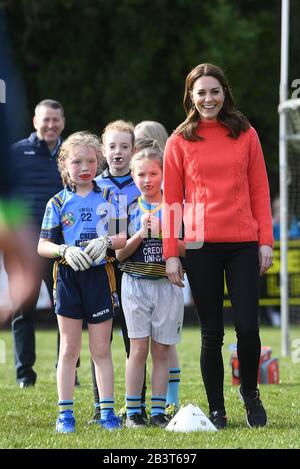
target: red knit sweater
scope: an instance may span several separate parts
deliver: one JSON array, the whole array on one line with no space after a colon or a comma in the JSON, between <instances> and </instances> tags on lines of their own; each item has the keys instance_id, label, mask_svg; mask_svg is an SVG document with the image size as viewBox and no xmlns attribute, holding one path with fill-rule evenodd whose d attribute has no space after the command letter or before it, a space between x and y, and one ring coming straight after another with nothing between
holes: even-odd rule
<instances>
[{"instance_id":1,"label":"red knit sweater","mask_svg":"<svg viewBox=\"0 0 300 469\"><path fill-rule=\"evenodd\" d=\"M178 226L180 227L182 218L177 213L175 223L172 214L170 223L169 207L177 203L180 208L184 205L185 241L228 242L258 241L259 245L273 245L272 222L269 188L264 159L259 139L256 132L252 126L247 132L242 132L238 139L228 137L229 130L217 121L200 123L198 131L205 140L193 142L185 140L182 135L173 135L168 139L165 150L164 159L163 247L165 259L174 256L178 256ZM199 239L199 226L201 235Z\"/></svg>"}]
</instances>

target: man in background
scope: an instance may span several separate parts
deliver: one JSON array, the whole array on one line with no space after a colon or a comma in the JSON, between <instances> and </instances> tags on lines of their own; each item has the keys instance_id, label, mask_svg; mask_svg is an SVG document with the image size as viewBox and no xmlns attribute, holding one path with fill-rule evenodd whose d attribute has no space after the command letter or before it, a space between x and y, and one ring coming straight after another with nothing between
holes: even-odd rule
<instances>
[{"instance_id":1,"label":"man in background","mask_svg":"<svg viewBox=\"0 0 300 469\"><path fill-rule=\"evenodd\" d=\"M64 109L60 103L51 99L46 99L37 104L33 120L33 125L36 131L32 133L29 137L15 143L12 147L12 156L15 163L15 171L20 175L16 191L17 195L27 206L29 215L28 222L31 238L35 244L34 255L28 265L28 270L32 267L31 263L41 266L36 274L36 281L34 287L34 292L29 301L25 302L15 315L12 322L12 328L14 343L14 351L17 382L21 388L35 385L37 376L33 368L36 359L35 348L35 338L34 315L42 280L44 280L53 305L52 293L53 289L52 268L52 261L47 259L39 259L36 250L43 216L47 202L51 197L62 189L61 177L58 171L56 158L62 141L61 134L65 126ZM13 289L12 283L13 267L10 258L4 253L4 262L8 277L11 293Z\"/></svg>"}]
</instances>

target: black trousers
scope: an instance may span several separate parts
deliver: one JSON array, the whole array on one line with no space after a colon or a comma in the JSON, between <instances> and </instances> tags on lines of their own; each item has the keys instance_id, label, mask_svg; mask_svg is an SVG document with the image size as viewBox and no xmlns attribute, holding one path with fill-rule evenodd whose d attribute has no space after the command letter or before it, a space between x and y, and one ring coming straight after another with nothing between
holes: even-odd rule
<instances>
[{"instance_id":1,"label":"black trousers","mask_svg":"<svg viewBox=\"0 0 300 469\"><path fill-rule=\"evenodd\" d=\"M187 250L185 261L185 267L200 321L202 342L201 348L200 365L209 405L210 411L224 408L223 384L224 380L224 369L222 355L222 349L224 333L223 308L224 288L224 273L234 313L234 322L237 339L237 350L240 366L240 373L241 383L245 392L256 389L261 346L259 334L258 312L259 296L259 269L258 246L256 242L243 242L241 243L204 243L202 248L195 250Z\"/></svg>"}]
</instances>

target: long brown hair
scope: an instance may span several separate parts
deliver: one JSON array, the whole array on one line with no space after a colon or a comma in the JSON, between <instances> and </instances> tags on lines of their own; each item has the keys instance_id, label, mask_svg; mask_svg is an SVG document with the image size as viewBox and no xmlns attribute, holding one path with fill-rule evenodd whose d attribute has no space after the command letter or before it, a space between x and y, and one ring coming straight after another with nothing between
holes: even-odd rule
<instances>
[{"instance_id":1,"label":"long brown hair","mask_svg":"<svg viewBox=\"0 0 300 469\"><path fill-rule=\"evenodd\" d=\"M249 129L250 124L247 118L235 108L233 95L228 82L223 71L218 67L209 63L205 63L197 66L187 75L185 83L185 88L183 104L187 117L184 122L179 125L174 132L176 134L182 134L185 139L190 141L203 140L203 136L197 135L196 131L201 118L198 111L194 105L190 95L190 93L193 89L194 84L197 79L203 76L211 76L217 79L221 85L223 89L225 97L223 106L216 119L229 129L229 137L238 138L241 132Z\"/></svg>"}]
</instances>

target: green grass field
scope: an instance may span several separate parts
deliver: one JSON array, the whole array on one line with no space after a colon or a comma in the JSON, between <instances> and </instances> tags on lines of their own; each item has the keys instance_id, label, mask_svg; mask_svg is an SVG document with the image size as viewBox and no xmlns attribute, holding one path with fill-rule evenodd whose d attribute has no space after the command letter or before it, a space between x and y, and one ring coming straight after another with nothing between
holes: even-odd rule
<instances>
[{"instance_id":1,"label":"green grass field","mask_svg":"<svg viewBox=\"0 0 300 469\"><path fill-rule=\"evenodd\" d=\"M231 369L229 365L229 344L234 343L234 332L232 328L226 330L224 352L226 409L229 420L227 430L218 432L173 433L160 429L131 430L125 429L112 433L105 431L96 425L92 426L86 424L93 412L93 401L86 331L84 333L79 374L81 387L75 390L75 399L76 433L67 435L56 434L54 430L57 413L57 399L54 367L56 350L56 334L54 330L37 332L37 360L35 368L38 375L36 387L22 390L16 386L13 360L11 335L9 331L0 331L0 347L6 349L6 363L0 363L1 398L0 413L0 448L76 448L135 449L139 448L156 449L236 448L300 448L300 363L293 363L291 358L280 358L280 385L261 385L261 395L268 414L268 425L263 429L249 429L246 424L243 406L237 396L237 386L231 386ZM178 347L182 371L182 377L180 390L181 404L192 403L198 405L206 414L208 411L207 402L199 370L199 354L200 332L197 328L184 328L182 340ZM114 332L113 350L115 369L115 396L117 409L123 405L124 395L124 371L125 361L123 343L118 330ZM262 344L272 346L272 357L280 357L280 330L272 328L261 328ZM300 327L291 329L291 339L300 338ZM148 382L151 365L148 365Z\"/></svg>"}]
</instances>

